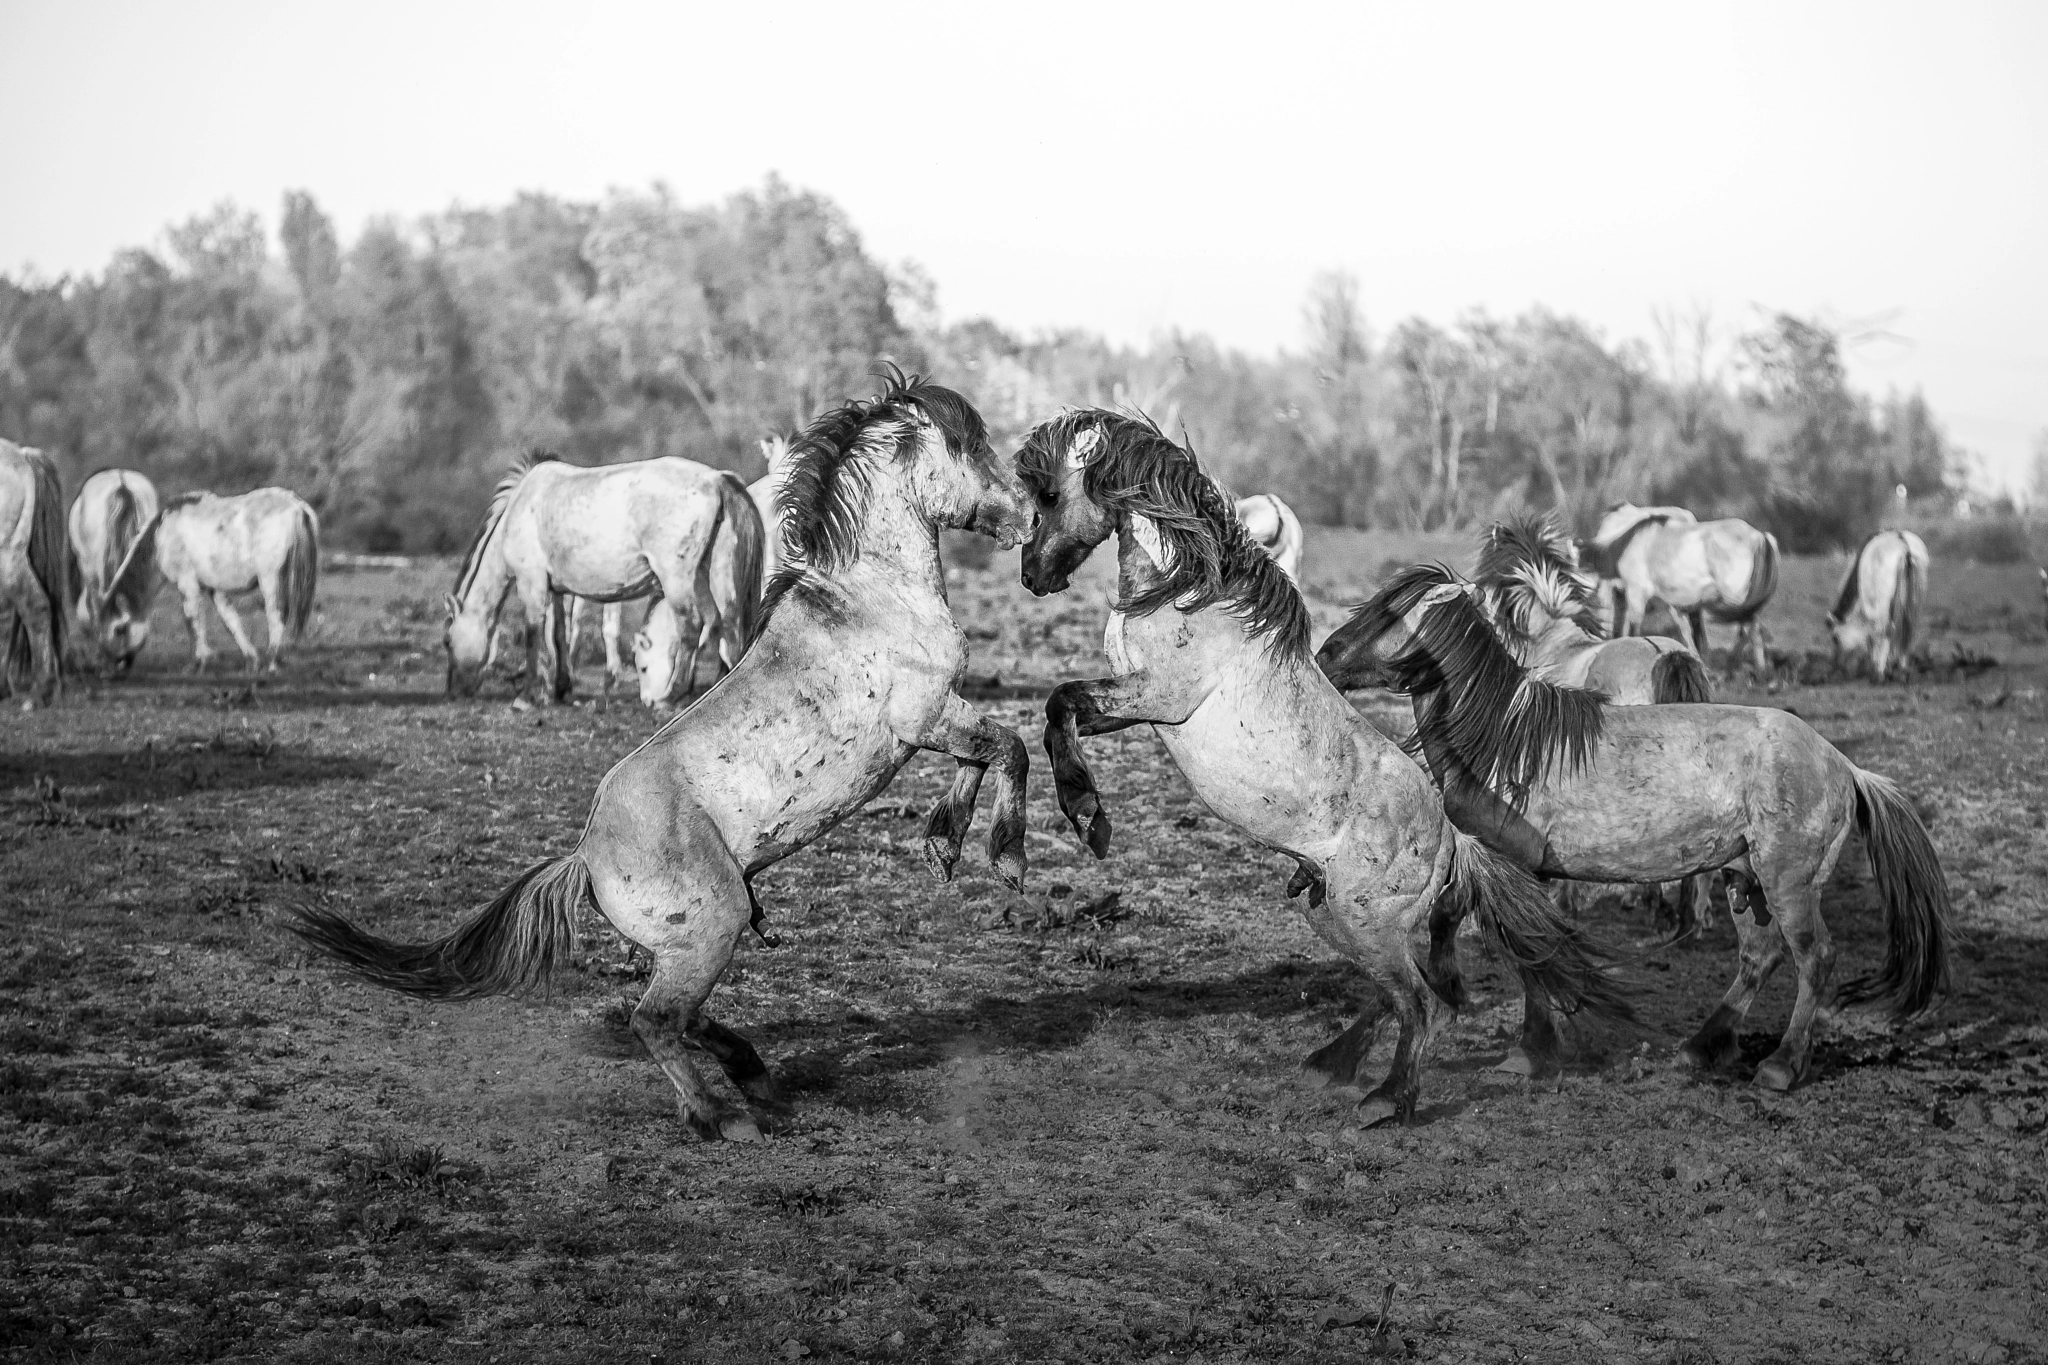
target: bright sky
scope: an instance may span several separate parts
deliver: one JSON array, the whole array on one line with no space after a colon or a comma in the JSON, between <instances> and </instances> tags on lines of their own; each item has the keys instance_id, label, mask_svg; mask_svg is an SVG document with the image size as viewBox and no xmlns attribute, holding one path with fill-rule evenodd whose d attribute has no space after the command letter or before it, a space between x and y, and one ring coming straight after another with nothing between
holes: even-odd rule
<instances>
[{"instance_id":1,"label":"bright sky","mask_svg":"<svg viewBox=\"0 0 2048 1365\"><path fill-rule=\"evenodd\" d=\"M1727 334L1756 324L1759 306L1884 324L1904 341L1867 346L1851 357L1855 381L1874 392L1921 387L1956 439L1985 455L1998 480L2018 477L2048 402L2048 4L1339 5L945 6L722 4L132 3L0 0L0 64L9 116L0 144L0 267L83 272L226 196L276 219L282 190L309 188L350 237L368 217L500 202L522 188L582 198L665 180L684 202L712 202L775 171L844 205L876 254L926 266L948 317L986 314L1019 329L1075 324L1134 342L1176 325L1252 350L1299 346L1304 289L1318 270L1353 271L1376 332L1413 313L1447 323L1470 306L1508 315L1536 302L1592 320L1614 338L1651 335L1652 308L1708 304Z\"/></svg>"}]
</instances>

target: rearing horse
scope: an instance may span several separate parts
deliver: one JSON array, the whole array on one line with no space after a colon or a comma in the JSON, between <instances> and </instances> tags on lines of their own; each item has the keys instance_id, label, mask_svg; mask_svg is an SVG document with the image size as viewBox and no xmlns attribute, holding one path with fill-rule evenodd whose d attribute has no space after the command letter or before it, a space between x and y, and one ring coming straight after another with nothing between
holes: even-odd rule
<instances>
[{"instance_id":1,"label":"rearing horse","mask_svg":"<svg viewBox=\"0 0 2048 1365\"><path fill-rule=\"evenodd\" d=\"M1358 1106L1364 1127L1411 1116L1427 1052L1463 992L1447 937L1436 954L1424 957L1432 915L1456 919L1470 908L1532 992L1564 1008L1625 1014L1627 1003L1603 971L1600 955L1554 909L1536 881L1450 823L1428 778L1407 755L1364 721L1318 672L1310 657L1308 612L1291 581L1246 532L1230 504L1188 453L1143 419L1095 409L1065 413L1030 431L1018 456L1020 472L1041 506L1041 523L1022 553L1022 582L1037 596L1059 591L1098 545L1116 536L1120 579L1104 642L1113 676L1060 684L1047 699L1045 740L1063 813L1097 858L1107 855L1111 826L1078 739L1150 723L1202 800L1221 818L1298 864L1288 894L1309 891L1306 919L1326 943L1362 967L1400 1022L1392 1069ZM1364 1061L1381 1011L1376 1000L1363 1020L1308 1064L1334 1084L1351 1084Z\"/></svg>"},{"instance_id":2,"label":"rearing horse","mask_svg":"<svg viewBox=\"0 0 2048 1365\"><path fill-rule=\"evenodd\" d=\"M538 702L565 702L573 686L566 645L565 594L609 603L657 594L685 621L720 623L726 661L733 664L753 630L758 603L762 538L760 521L743 485L706 466L674 456L592 469L568 465L541 451L517 460L499 485L446 603L447 692L461 697L476 694L506 596L516 586L528 618L528 681ZM711 554L722 526L735 534L735 572L724 584L712 574ZM673 675L678 683L688 683L678 665Z\"/></svg>"},{"instance_id":3,"label":"rearing horse","mask_svg":"<svg viewBox=\"0 0 2048 1365\"><path fill-rule=\"evenodd\" d=\"M606 774L575 853L532 866L486 909L436 942L394 944L327 912L301 911L297 932L371 982L424 998L459 999L510 991L542 980L571 946L577 917L588 903L655 959L652 979L633 1016L633 1029L675 1087L685 1122L705 1137L759 1138L756 1119L709 1089L700 1063L712 1059L750 1101L774 1108L781 1100L753 1046L701 1010L747 927L763 920L750 880L817 839L880 792L918 749L950 754L959 762L954 785L926 823L926 860L943 879L950 876L971 822L984 771L997 774L989 855L999 878L1015 888L1025 872L1025 747L1016 733L979 714L956 694L967 660L965 638L948 609L937 538L941 527L977 531L1012 547L1030 530L1033 514L1012 467L991 451L980 415L954 391L891 371L883 394L821 415L797 440L781 505L792 555L771 586L763 626L737 668Z\"/></svg>"}]
</instances>

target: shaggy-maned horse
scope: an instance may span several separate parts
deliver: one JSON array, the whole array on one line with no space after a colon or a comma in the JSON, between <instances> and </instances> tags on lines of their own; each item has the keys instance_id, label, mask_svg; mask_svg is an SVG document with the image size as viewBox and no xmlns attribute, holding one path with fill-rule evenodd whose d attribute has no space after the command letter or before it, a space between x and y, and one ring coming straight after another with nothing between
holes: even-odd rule
<instances>
[{"instance_id":1,"label":"shaggy-maned horse","mask_svg":"<svg viewBox=\"0 0 2048 1365\"><path fill-rule=\"evenodd\" d=\"M778 435L760 440L759 444L768 467L767 473L746 487L759 513L766 533L762 561L763 582L769 581L779 568L783 555L783 533L777 510L780 491L787 475L790 444L786 438Z\"/></svg>"},{"instance_id":2,"label":"shaggy-maned horse","mask_svg":"<svg viewBox=\"0 0 2048 1365\"><path fill-rule=\"evenodd\" d=\"M1474 577L1501 635L1521 666L1548 683L1597 691L1616 705L1704 703L1712 701L1707 673L1698 656L1676 640L1661 636L1634 636L1603 640L1593 581L1580 569L1573 543L1545 517L1530 514L1492 525L1484 535ZM1704 874L1687 880L1676 901L1677 938L1688 937L1702 927L1712 877Z\"/></svg>"},{"instance_id":3,"label":"shaggy-maned horse","mask_svg":"<svg viewBox=\"0 0 2048 1365\"><path fill-rule=\"evenodd\" d=\"M1828 618L1835 661L1841 667L1860 655L1866 657L1875 680L1885 682L1896 668L1902 676L1907 672L1922 604L1925 600L1930 557L1923 539L1909 530L1882 530L1867 538L1852 561Z\"/></svg>"},{"instance_id":4,"label":"shaggy-maned horse","mask_svg":"<svg viewBox=\"0 0 2048 1365\"><path fill-rule=\"evenodd\" d=\"M1041 523L1021 554L1022 583L1036 595L1060 592L1097 545L1115 535L1120 579L1104 641L1113 676L1060 684L1047 699L1045 740L1062 812L1096 858L1107 856L1111 825L1078 739L1150 723L1208 808L1257 841L1296 860L1289 896L1308 890L1307 921L1332 947L1364 968L1376 989L1366 1019L1310 1059L1308 1068L1335 1084L1351 1084L1365 1060L1385 999L1400 1020L1399 1040L1390 1072L1358 1107L1364 1126L1410 1117L1429 1048L1463 992L1447 937L1434 957L1425 954L1432 915L1456 918L1470 907L1533 992L1563 1008L1626 1013L1626 1001L1603 969L1601 957L1555 910L1536 880L1452 826L1429 779L1408 756L1364 721L1318 672L1309 653L1309 616L1293 584L1246 532L1222 493L1188 454L1145 419L1093 409L1066 413L1031 430L1019 454L1019 470L1041 506Z\"/></svg>"},{"instance_id":5,"label":"shaggy-maned horse","mask_svg":"<svg viewBox=\"0 0 2048 1365\"><path fill-rule=\"evenodd\" d=\"M1624 607L1615 635L1637 634L1650 601L1661 600L1671 609L1685 644L1704 659L1706 652L1705 619L1739 625L1731 660L1746 653L1757 674L1769 669L1758 616L1773 594L1777 583L1779 551L1775 538L1735 518L1699 523L1681 509L1641 508L1624 503L1609 511L1591 542L1591 567L1604 580L1619 581Z\"/></svg>"},{"instance_id":6,"label":"shaggy-maned horse","mask_svg":"<svg viewBox=\"0 0 2048 1365\"><path fill-rule=\"evenodd\" d=\"M1290 580L1298 584L1304 535L1299 520L1285 502L1272 494L1256 494L1235 501L1235 514L1252 538L1281 568Z\"/></svg>"},{"instance_id":7,"label":"shaggy-maned horse","mask_svg":"<svg viewBox=\"0 0 2048 1365\"><path fill-rule=\"evenodd\" d=\"M1609 707L1597 693L1561 688L1527 673L1499 639L1479 600L1479 589L1438 566L1402 570L1323 644L1317 660L1338 687L1385 686L1412 696L1417 720L1415 743L1439 778L1454 818L1541 875L1606 882L1666 882L1722 867L1731 885L1730 908L1741 943L1741 967L1723 1002L1682 1050L1695 1066L1718 1066L1737 1055L1737 1031L1756 992L1789 950L1799 976L1797 1001L1780 1045L1755 1074L1760 1086L1787 1090L1808 1071L1816 1013L1826 1000L1834 950L1820 912L1821 891L1853 829L1862 834L1886 916L1887 948L1882 968L1848 983L1838 996L1845 1004L1889 998L1899 1019L1929 1006L1947 982L1949 893L1928 834L1896 785L1853 765L1800 718L1778 709L1716 705ZM1530 1000L1519 1069L1543 1072L1553 1063L1557 1042L1540 1001Z\"/></svg>"},{"instance_id":8,"label":"shaggy-maned horse","mask_svg":"<svg viewBox=\"0 0 2048 1365\"><path fill-rule=\"evenodd\" d=\"M133 635L146 619L160 579L175 584L194 644L194 670L205 671L214 656L204 625L204 601L210 599L253 673L260 666L276 672L285 645L298 641L311 617L319 571L319 518L310 506L289 490L271 487L225 498L205 491L172 496L133 543L101 599L109 630ZM227 594L253 590L261 592L268 629L267 650L259 655Z\"/></svg>"},{"instance_id":9,"label":"shaggy-maned horse","mask_svg":"<svg viewBox=\"0 0 2048 1365\"><path fill-rule=\"evenodd\" d=\"M437 941L407 946L369 934L330 912L300 911L297 932L371 982L428 999L464 999L539 983L571 949L578 915L592 903L619 932L653 955L653 977L633 1016L633 1029L675 1087L686 1123L703 1136L760 1137L756 1117L712 1091L699 1064L712 1059L750 1101L773 1108L781 1101L754 1047L701 1010L747 927L765 918L749 885L757 874L813 842L883 789L918 749L950 754L959 762L954 785L926 823L925 857L941 878L949 878L970 825L984 771L994 768L996 817L988 848L997 876L1015 888L1025 872L1025 748L1017 734L974 711L955 691L967 665L965 638L948 609L938 547L940 528L974 530L1012 547L1031 529L1033 511L1011 464L991 451L980 415L956 392L892 371L880 397L847 403L815 420L796 442L781 507L793 553L769 589L762 628L737 668L606 774L575 852L530 867L484 911Z\"/></svg>"},{"instance_id":10,"label":"shaggy-maned horse","mask_svg":"<svg viewBox=\"0 0 2048 1365\"><path fill-rule=\"evenodd\" d=\"M97 472L87 479L69 508L68 523L76 624L96 642L104 657L120 672L126 672L147 642L150 626L145 612L138 612L134 603L111 604L105 599L132 545L161 509L157 491L147 476L133 470L110 469Z\"/></svg>"},{"instance_id":11,"label":"shaggy-maned horse","mask_svg":"<svg viewBox=\"0 0 2048 1365\"><path fill-rule=\"evenodd\" d=\"M499 484L446 602L447 692L474 696L489 655L498 617L515 586L527 616L528 684L539 702L565 702L574 686L567 656L565 594L607 602L658 595L687 620L717 622L727 660L736 660L753 630L759 603L760 521L743 485L704 465L674 456L590 469L569 465L544 452L532 452L515 462ZM737 567L723 587L712 572L712 549L721 527L730 524Z\"/></svg>"},{"instance_id":12,"label":"shaggy-maned horse","mask_svg":"<svg viewBox=\"0 0 2048 1365\"><path fill-rule=\"evenodd\" d=\"M60 478L52 458L40 450L0 439L0 609L7 617L4 685L8 694L28 686L30 704L51 704L61 692L70 587Z\"/></svg>"}]
</instances>

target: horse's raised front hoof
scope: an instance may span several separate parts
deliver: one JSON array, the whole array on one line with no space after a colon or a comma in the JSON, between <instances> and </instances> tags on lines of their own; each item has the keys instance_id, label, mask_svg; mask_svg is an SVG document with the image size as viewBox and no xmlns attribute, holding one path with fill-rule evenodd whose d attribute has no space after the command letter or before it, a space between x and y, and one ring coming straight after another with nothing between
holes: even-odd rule
<instances>
[{"instance_id":1,"label":"horse's raised front hoof","mask_svg":"<svg viewBox=\"0 0 2048 1365\"><path fill-rule=\"evenodd\" d=\"M1393 1097L1377 1094L1368 1096L1358 1104L1355 1113L1357 1126L1363 1130L1406 1123L1412 1111L1411 1106Z\"/></svg>"},{"instance_id":2,"label":"horse's raised front hoof","mask_svg":"<svg viewBox=\"0 0 2048 1365\"><path fill-rule=\"evenodd\" d=\"M1757 1070L1753 1083L1760 1088L1780 1093L1788 1091L1797 1084L1798 1076L1790 1064L1776 1057L1766 1060Z\"/></svg>"}]
</instances>

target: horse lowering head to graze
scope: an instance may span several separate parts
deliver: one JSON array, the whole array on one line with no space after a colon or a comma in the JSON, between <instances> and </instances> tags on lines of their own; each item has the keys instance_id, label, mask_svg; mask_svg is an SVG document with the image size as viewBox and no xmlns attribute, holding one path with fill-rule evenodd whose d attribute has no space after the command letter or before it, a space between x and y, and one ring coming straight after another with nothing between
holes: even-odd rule
<instances>
[{"instance_id":1,"label":"horse lowering head to graze","mask_svg":"<svg viewBox=\"0 0 2048 1365\"><path fill-rule=\"evenodd\" d=\"M50 704L61 694L70 592L70 559L67 553L61 484L54 460L43 451L0 439L0 622L4 622L5 668L0 673L0 696L28 687L28 704Z\"/></svg>"},{"instance_id":2,"label":"horse lowering head to graze","mask_svg":"<svg viewBox=\"0 0 2048 1365\"><path fill-rule=\"evenodd\" d=\"M677 456L592 468L577 467L536 450L515 461L500 481L446 603L447 692L456 697L476 694L501 612L515 588L528 622L526 683L539 703L565 702L574 684L566 643L570 596L606 603L658 596L680 617L718 634L721 664L734 665L756 626L764 532L743 484L725 472ZM713 570L721 536L739 558L724 574ZM690 686L695 671L676 660L666 668L678 688ZM688 639L700 647L705 638L694 624ZM678 699L673 692L659 699L664 706ZM607 693L616 679L608 668Z\"/></svg>"},{"instance_id":3,"label":"horse lowering head to graze","mask_svg":"<svg viewBox=\"0 0 2048 1365\"><path fill-rule=\"evenodd\" d=\"M161 506L154 484L134 470L110 469L97 472L86 480L69 509L68 530L74 568L75 614L77 625L95 639L105 659L117 672L126 672L149 638L148 600L136 600L130 593L109 594L131 547L157 515ZM147 575L148 591L154 588L154 573Z\"/></svg>"},{"instance_id":4,"label":"horse lowering head to graze","mask_svg":"<svg viewBox=\"0 0 2048 1365\"><path fill-rule=\"evenodd\" d=\"M1738 1032L1757 990L1788 953L1799 971L1798 997L1780 1046L1756 1073L1760 1086L1786 1089L1806 1075L1835 957L1821 913L1821 892L1852 832L1862 835L1886 918L1886 952L1881 969L1848 983L1835 999L1847 1004L1889 998L1897 1019L1925 1011L1947 985L1949 894L1933 846L1911 804L1893 782L1854 766L1798 717L1774 708L1713 705L1610 706L1596 693L1558 687L1523 671L1479 601L1479 589L1439 566L1417 566L1398 574L1323 643L1318 662L1340 687L1378 682L1411 695L1416 718L1415 748L1426 758L1454 822L1544 876L1596 882L1666 882L1725 868L1743 954L1736 981L1682 1053L1694 1065L1711 1068L1734 1059ZM1519 1070L1541 1070L1555 1042L1540 1000L1530 998Z\"/></svg>"},{"instance_id":5,"label":"horse lowering head to graze","mask_svg":"<svg viewBox=\"0 0 2048 1365\"><path fill-rule=\"evenodd\" d=\"M1299 520L1287 504L1273 494L1257 494L1235 501L1235 514L1256 543L1278 564L1289 579L1298 583L1304 537Z\"/></svg>"},{"instance_id":6,"label":"horse lowering head to graze","mask_svg":"<svg viewBox=\"0 0 2048 1365\"><path fill-rule=\"evenodd\" d=\"M747 1106L780 1109L779 1093L754 1046L702 1011L744 933L765 923L751 879L815 841L881 791L919 749L955 758L955 784L926 823L924 853L935 873L948 879L962 851L985 773L995 774L990 860L999 879L1016 888L1025 874L1025 748L1016 733L975 712L956 692L966 666L966 642L946 603L938 540L941 529L975 529L1013 546L1033 528L1034 512L1009 462L995 457L978 412L956 392L889 369L880 394L825 412L796 441L781 506L793 554L778 574L757 634L734 670L610 770L600 784L575 852L533 866L478 915L430 944L401 944L376 936L327 911L302 911L296 931L368 981L428 999L459 999L518 990L541 981L567 954L586 906L653 957L653 976L631 1019L634 1031L674 1087L687 1125L705 1137L758 1138L762 1130ZM710 1087L707 1062L738 1089L739 1104Z\"/></svg>"},{"instance_id":7,"label":"horse lowering head to graze","mask_svg":"<svg viewBox=\"0 0 2048 1365\"><path fill-rule=\"evenodd\" d=\"M1363 968L1375 992L1365 1019L1309 1059L1308 1069L1334 1084L1351 1084L1368 1056L1374 1025L1389 1006L1401 1021L1392 1069L1358 1108L1364 1125L1404 1120L1413 1113L1427 1051L1463 994L1451 938L1431 939L1430 925L1472 911L1532 991L1568 1009L1626 1013L1626 1002L1603 971L1601 953L1557 914L1535 880L1451 825L1425 773L1332 690L1309 659L1309 615L1291 580L1246 531L1232 505L1190 454L1142 418L1092 409L1065 413L1032 429L1018 455L1019 468L1040 506L1040 524L1021 555L1022 582L1037 595L1064 590L1087 555L1114 535L1117 541L1118 593L1104 641L1111 677L1062 683L1047 700L1045 741L1062 810L1088 849L1103 858L1111 842L1109 818L1080 747L1081 738L1149 722L1204 803L1253 839L1295 859L1289 896L1308 890L1307 920L1327 943Z\"/></svg>"},{"instance_id":8,"label":"horse lowering head to graze","mask_svg":"<svg viewBox=\"0 0 2048 1365\"><path fill-rule=\"evenodd\" d=\"M1930 556L1922 538L1908 530L1882 530L1867 538L1852 561L1827 619L1837 668L1846 668L1858 661L1867 661L1872 677L1882 684L1896 671L1902 676L1907 672L1922 605L1925 599Z\"/></svg>"}]
</instances>

